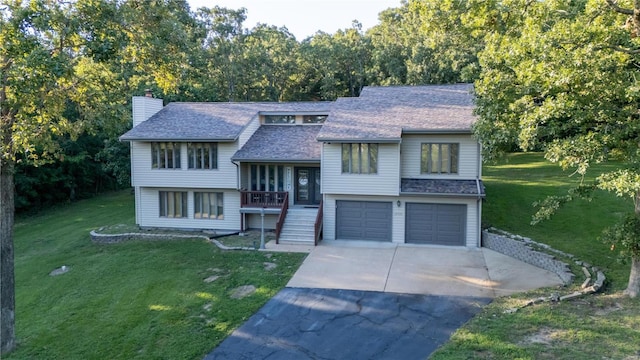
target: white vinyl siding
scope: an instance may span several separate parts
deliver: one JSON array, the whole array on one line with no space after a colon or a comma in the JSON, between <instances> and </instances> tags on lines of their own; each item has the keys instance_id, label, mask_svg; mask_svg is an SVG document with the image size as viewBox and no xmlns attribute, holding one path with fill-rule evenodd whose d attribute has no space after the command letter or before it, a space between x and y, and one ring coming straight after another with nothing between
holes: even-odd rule
<instances>
[{"instance_id":1,"label":"white vinyl siding","mask_svg":"<svg viewBox=\"0 0 640 360\"><path fill-rule=\"evenodd\" d=\"M330 143L323 144L321 168L322 168L322 194L349 194L372 195L398 195L400 183L400 163L399 144L378 144L378 161L376 174L351 174L342 172L342 144Z\"/></svg>"},{"instance_id":2,"label":"white vinyl siding","mask_svg":"<svg viewBox=\"0 0 640 360\"><path fill-rule=\"evenodd\" d=\"M229 160L237 149L237 143L218 143L217 147L218 153L218 168L205 171L198 171L188 168L188 153L186 143L183 143L181 147L181 157L182 167L179 169L152 169L151 158L149 155L151 150L151 144L146 142L132 142L131 146L132 176L132 186L150 187L195 188L216 188L237 189L238 183L237 177L238 175L237 167Z\"/></svg>"},{"instance_id":3,"label":"white vinyl siding","mask_svg":"<svg viewBox=\"0 0 640 360\"><path fill-rule=\"evenodd\" d=\"M142 227L174 228L183 229L207 229L230 230L236 231L240 230L240 199L239 192L235 190L213 189L207 189L204 192L202 189L182 188L139 188L140 207L137 220L138 225ZM224 199L223 210L224 215L222 219L215 218L205 219L195 217L195 192L222 193ZM187 216L183 218L179 218L159 217L160 205L159 196L160 192L187 192L187 208L186 212Z\"/></svg>"},{"instance_id":4,"label":"white vinyl siding","mask_svg":"<svg viewBox=\"0 0 640 360\"><path fill-rule=\"evenodd\" d=\"M478 214L481 209L481 203L474 198L452 198L430 197L410 197L374 196L325 195L324 201L323 226L323 241L327 240L329 241L336 240L336 201L341 200L364 201L385 201L392 202L392 242L397 243L405 243L405 208L406 202L419 203L463 204L467 206L466 231L466 247L474 248L480 246L480 229L478 220ZM397 200L400 200L400 207L397 206Z\"/></svg>"},{"instance_id":5,"label":"white vinyl siding","mask_svg":"<svg viewBox=\"0 0 640 360\"><path fill-rule=\"evenodd\" d=\"M251 120L247 126L243 129L238 138L236 150L242 148L260 126L260 119L258 115L255 115Z\"/></svg>"},{"instance_id":6,"label":"white vinyl siding","mask_svg":"<svg viewBox=\"0 0 640 360\"><path fill-rule=\"evenodd\" d=\"M475 179L480 177L480 157L478 144L472 135L403 135L401 149L401 172L402 178L430 178L453 179ZM422 161L421 157L422 153L422 145L427 143L440 144L458 144L458 166L457 173L422 173L421 168Z\"/></svg>"}]
</instances>

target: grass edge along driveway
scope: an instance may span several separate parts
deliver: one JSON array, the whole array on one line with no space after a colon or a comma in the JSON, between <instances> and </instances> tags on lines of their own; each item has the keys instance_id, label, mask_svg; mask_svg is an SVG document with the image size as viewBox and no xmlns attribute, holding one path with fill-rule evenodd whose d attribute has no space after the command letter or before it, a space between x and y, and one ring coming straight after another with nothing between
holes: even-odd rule
<instances>
[{"instance_id":1,"label":"grass edge along driveway","mask_svg":"<svg viewBox=\"0 0 640 360\"><path fill-rule=\"evenodd\" d=\"M621 290L626 288L630 266L616 262L616 255L599 239L602 229L612 224L619 216L633 209L631 202L605 192L597 192L591 202L578 200L568 204L550 220L535 226L530 226L531 216L535 211L531 203L548 195L561 195L580 179L561 171L559 167L544 160L541 154L512 154L499 164L485 166L483 170L487 199L483 206L483 223L528 237L574 255L580 259L602 268L608 279L608 284L600 294L560 303L545 303L523 308L514 313L508 310L520 307L529 299L550 295L549 289L497 299L453 335L450 341L432 355L431 359L630 359L640 359L640 301L621 297ZM613 165L595 165L602 168ZM578 287L581 280L577 278Z\"/></svg>"}]
</instances>

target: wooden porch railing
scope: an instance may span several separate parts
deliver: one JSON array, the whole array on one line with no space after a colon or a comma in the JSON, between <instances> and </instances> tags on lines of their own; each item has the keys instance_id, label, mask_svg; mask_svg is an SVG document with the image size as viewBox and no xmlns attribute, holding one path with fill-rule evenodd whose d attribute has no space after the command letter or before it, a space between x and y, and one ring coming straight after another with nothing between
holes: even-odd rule
<instances>
[{"instance_id":1,"label":"wooden porch railing","mask_svg":"<svg viewBox=\"0 0 640 360\"><path fill-rule=\"evenodd\" d=\"M314 226L314 245L317 246L320 240L320 235L322 230L323 220L323 201L321 200L316 218Z\"/></svg>"},{"instance_id":2,"label":"wooden porch railing","mask_svg":"<svg viewBox=\"0 0 640 360\"><path fill-rule=\"evenodd\" d=\"M285 192L284 200L282 204L281 211L278 217L278 219L276 225L275 235L276 239L276 244L279 244L279 239L286 217L288 210L288 193Z\"/></svg>"},{"instance_id":3,"label":"wooden porch railing","mask_svg":"<svg viewBox=\"0 0 640 360\"><path fill-rule=\"evenodd\" d=\"M256 191L241 191L241 207L271 208L279 208L283 206L283 203L288 203L288 192L278 192Z\"/></svg>"}]
</instances>

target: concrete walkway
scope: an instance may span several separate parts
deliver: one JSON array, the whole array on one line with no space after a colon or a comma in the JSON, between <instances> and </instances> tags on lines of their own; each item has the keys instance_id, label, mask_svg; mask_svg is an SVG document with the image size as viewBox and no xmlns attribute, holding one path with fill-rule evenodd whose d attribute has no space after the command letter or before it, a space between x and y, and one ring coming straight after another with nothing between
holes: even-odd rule
<instances>
[{"instance_id":1,"label":"concrete walkway","mask_svg":"<svg viewBox=\"0 0 640 360\"><path fill-rule=\"evenodd\" d=\"M455 296L486 297L492 298L543 287L562 286L562 281L556 274L519 261L486 248L478 249L455 248L363 243L357 244L337 242L330 243L326 242L314 248L287 285L288 287L357 290L411 294Z\"/></svg>"}]
</instances>

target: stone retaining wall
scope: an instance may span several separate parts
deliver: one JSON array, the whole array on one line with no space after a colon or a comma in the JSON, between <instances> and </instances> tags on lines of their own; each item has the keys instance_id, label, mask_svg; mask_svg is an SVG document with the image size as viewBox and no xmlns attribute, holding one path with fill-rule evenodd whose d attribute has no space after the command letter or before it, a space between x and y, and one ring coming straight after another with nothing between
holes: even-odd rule
<instances>
[{"instance_id":1,"label":"stone retaining wall","mask_svg":"<svg viewBox=\"0 0 640 360\"><path fill-rule=\"evenodd\" d=\"M194 234L192 235L168 234L153 234L135 233L113 234L101 234L91 230L90 235L91 239L94 243L107 244L111 244L131 240L148 240L165 241L175 239L194 239L198 238L209 240L208 236Z\"/></svg>"},{"instance_id":2,"label":"stone retaining wall","mask_svg":"<svg viewBox=\"0 0 640 360\"><path fill-rule=\"evenodd\" d=\"M572 255L560 252L551 248L545 244L538 243L530 239L495 229L490 229L490 231L486 230L482 231L482 246L540 268L556 273L566 285L571 284L575 276L571 271L567 264L556 259L555 256L535 250L533 246L554 252L572 259L574 258Z\"/></svg>"}]
</instances>

